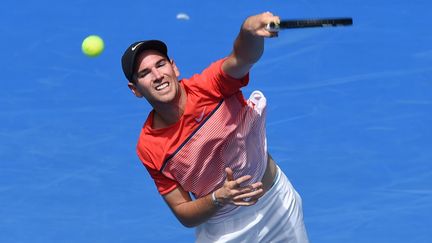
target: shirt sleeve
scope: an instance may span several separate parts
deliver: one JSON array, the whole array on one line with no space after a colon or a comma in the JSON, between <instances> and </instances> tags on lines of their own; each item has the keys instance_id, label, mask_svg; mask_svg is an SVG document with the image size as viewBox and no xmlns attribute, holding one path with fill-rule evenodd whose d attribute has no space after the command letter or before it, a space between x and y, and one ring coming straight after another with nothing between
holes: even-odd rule
<instances>
[{"instance_id":1,"label":"shirt sleeve","mask_svg":"<svg viewBox=\"0 0 432 243\"><path fill-rule=\"evenodd\" d=\"M178 187L179 185L177 182L166 177L161 173L160 172L149 167L144 163L143 163L152 178L153 179L158 191L161 195L164 195L172 191Z\"/></svg>"},{"instance_id":2,"label":"shirt sleeve","mask_svg":"<svg viewBox=\"0 0 432 243\"><path fill-rule=\"evenodd\" d=\"M244 76L243 78L239 79L234 78L225 73L222 69L222 65L226 58L223 58L213 63L208 67L200 74L196 74L189 80L191 88L195 88L199 89L199 92L203 93L220 98L228 97L235 94L240 91L240 89L248 84L249 80L249 73Z\"/></svg>"},{"instance_id":3,"label":"shirt sleeve","mask_svg":"<svg viewBox=\"0 0 432 243\"><path fill-rule=\"evenodd\" d=\"M154 181L155 184L158 191L161 195L164 195L172 191L178 187L179 186L178 182L175 181L169 178L162 174L154 164L150 162L151 160L147 154L143 151L141 150L139 144L137 147L137 154L142 163L143 164Z\"/></svg>"}]
</instances>

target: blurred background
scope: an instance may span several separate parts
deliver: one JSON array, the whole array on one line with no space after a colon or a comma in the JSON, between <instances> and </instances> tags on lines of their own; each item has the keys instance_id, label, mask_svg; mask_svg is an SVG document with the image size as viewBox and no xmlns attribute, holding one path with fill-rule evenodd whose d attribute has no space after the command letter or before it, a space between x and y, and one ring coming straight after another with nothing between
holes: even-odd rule
<instances>
[{"instance_id":1,"label":"blurred background","mask_svg":"<svg viewBox=\"0 0 432 243\"><path fill-rule=\"evenodd\" d=\"M158 38L169 45L169 54L179 66L182 77L189 77L214 61L229 54L241 24L247 16L269 11L284 18L353 17L354 25L350 27L283 30L277 38L267 40L265 54L251 72L251 84L243 90L247 97L255 88L263 91L268 99L267 128L269 150L303 198L305 221L311 242L337 243L430 242L432 222L432 32L429 23L432 2L425 0L402 1L316 0L287 1L271 0L204 1L186 0L104 1L4 0L0 9L0 66L1 70L0 93L0 243L30 242L34 243L59 242L102 243L137 242L194 242L194 230L185 228L177 221L156 190L153 182L135 154L135 145L142 125L151 107L144 100L136 99L129 90L120 65L121 56L130 43L138 40ZM90 34L100 35L105 41L105 51L97 58L86 57L81 51L81 41Z\"/></svg>"}]
</instances>

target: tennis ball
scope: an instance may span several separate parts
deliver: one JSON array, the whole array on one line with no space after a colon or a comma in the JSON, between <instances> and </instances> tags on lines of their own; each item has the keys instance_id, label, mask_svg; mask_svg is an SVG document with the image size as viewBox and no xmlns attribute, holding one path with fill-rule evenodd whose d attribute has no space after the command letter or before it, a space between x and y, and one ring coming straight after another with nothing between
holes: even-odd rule
<instances>
[{"instance_id":1,"label":"tennis ball","mask_svg":"<svg viewBox=\"0 0 432 243\"><path fill-rule=\"evenodd\" d=\"M98 56L103 52L104 48L104 42L102 38L96 35L90 35L83 40L82 45L82 52L86 55L90 57L94 57Z\"/></svg>"}]
</instances>

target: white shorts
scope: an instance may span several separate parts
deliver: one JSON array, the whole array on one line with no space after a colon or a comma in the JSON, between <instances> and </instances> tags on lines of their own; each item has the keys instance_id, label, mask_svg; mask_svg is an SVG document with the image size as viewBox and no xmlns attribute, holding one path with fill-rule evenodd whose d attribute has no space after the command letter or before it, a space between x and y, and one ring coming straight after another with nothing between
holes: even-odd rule
<instances>
[{"instance_id":1,"label":"white shorts","mask_svg":"<svg viewBox=\"0 0 432 243\"><path fill-rule=\"evenodd\" d=\"M200 225L196 228L196 242L202 243L207 242L243 242L248 243L261 242L265 243L276 242L299 243L308 243L308 239L303 219L302 201L299 195L295 190L284 173L278 167L278 172L276 178L275 183L267 193L262 197L258 201L255 205L251 206L239 207L234 215L230 215L227 219L217 223L207 222Z\"/></svg>"}]
</instances>

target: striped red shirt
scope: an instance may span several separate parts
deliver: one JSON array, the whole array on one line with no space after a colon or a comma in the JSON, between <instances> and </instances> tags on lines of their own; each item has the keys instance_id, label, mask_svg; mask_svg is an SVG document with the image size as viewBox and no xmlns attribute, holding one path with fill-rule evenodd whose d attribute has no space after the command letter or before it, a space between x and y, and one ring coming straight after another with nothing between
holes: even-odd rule
<instances>
[{"instance_id":1,"label":"striped red shirt","mask_svg":"<svg viewBox=\"0 0 432 243\"><path fill-rule=\"evenodd\" d=\"M223 72L221 67L223 59L212 64L200 74L195 75L189 79L184 79L179 83L186 89L187 99L186 107L183 115L178 122L166 128L152 129L153 110L149 115L141 132L137 147L137 154L154 180L159 192L163 195L170 192L179 186L191 193L197 198L207 195L224 184L225 177L225 168L229 167L234 171L234 179L244 175L251 175L252 177L248 184L261 180L267 164L267 151L265 129L265 113L266 101L261 92L254 92L249 100L244 99L240 89L248 83L249 79L248 75L241 79L234 79ZM222 214L235 208L227 206L217 213Z\"/></svg>"}]
</instances>

